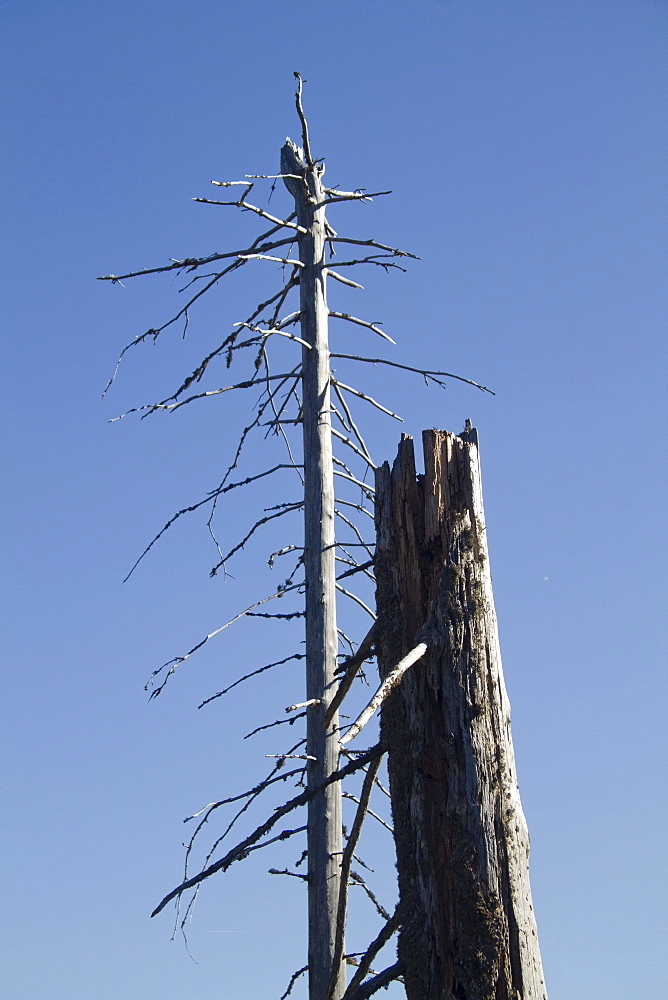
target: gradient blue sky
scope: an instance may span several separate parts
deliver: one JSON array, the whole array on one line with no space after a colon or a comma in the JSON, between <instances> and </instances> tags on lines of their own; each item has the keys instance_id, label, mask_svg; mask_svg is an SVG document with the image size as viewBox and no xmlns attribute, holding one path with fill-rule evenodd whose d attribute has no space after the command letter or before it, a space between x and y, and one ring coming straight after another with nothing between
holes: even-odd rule
<instances>
[{"instance_id":1,"label":"gradient blue sky","mask_svg":"<svg viewBox=\"0 0 668 1000\"><path fill-rule=\"evenodd\" d=\"M199 701L286 647L282 635L255 627L228 632L187 665L161 697L148 705L142 688L150 671L220 624L259 590L254 564L271 550L270 535L231 568L234 578L210 580L211 543L202 517L177 525L126 585L121 582L146 542L174 511L198 498L221 479L245 404L212 401L168 417L107 422L125 409L162 395L277 276L262 269L220 289L193 319L188 336L132 352L104 403L99 398L122 344L167 316L178 295L171 279L144 279L124 289L95 281L95 276L228 248L257 231L252 220L190 201L210 194L209 181L275 171L285 134L298 138L292 71L303 72L315 155L326 157L330 184L393 190L391 198L330 211L336 229L401 245L422 256L405 275L364 274L365 292L331 295L395 335L394 359L459 372L494 388L492 397L453 382L445 393L384 372L372 374L373 392L402 413L406 423L368 423L376 460L393 457L399 434L437 425L458 431L468 416L479 429L494 581L522 796L531 831L534 896L550 1000L656 1000L665 995L665 631L665 362L666 3L656 0L264 2L7 0L3 5L5 352L5 611L5 991L12 1000L268 1000L279 997L292 970L304 964L302 885L265 874L271 864L292 864L292 854L252 858L206 886L188 935L193 962L164 914L151 922L150 909L180 879L184 815L251 782L287 738L240 742L241 735L302 695L298 670L274 674L198 712ZM221 530L232 540L249 520L248 498L227 506ZM376 352L377 343L337 327L338 344ZM352 927L351 948L378 927L370 910ZM377 841L390 870L377 876L391 897L391 844Z\"/></svg>"}]
</instances>

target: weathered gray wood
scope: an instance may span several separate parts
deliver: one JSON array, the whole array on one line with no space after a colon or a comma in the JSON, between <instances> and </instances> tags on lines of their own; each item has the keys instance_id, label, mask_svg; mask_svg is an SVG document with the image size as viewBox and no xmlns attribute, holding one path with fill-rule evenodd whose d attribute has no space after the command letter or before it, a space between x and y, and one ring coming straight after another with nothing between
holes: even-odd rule
<instances>
[{"instance_id":1,"label":"weathered gray wood","mask_svg":"<svg viewBox=\"0 0 668 1000\"><path fill-rule=\"evenodd\" d=\"M416 477L412 440L404 436L392 472L386 463L377 474L377 648L381 678L419 641L428 642L428 652L410 669L382 707L382 740L387 744L402 915L399 949L408 1000L546 1000L528 873L529 837L519 798L510 728L510 711L503 678L491 584L476 433L468 424L461 437L445 431L424 431L425 475Z\"/></svg>"},{"instance_id":2,"label":"weathered gray wood","mask_svg":"<svg viewBox=\"0 0 668 1000\"><path fill-rule=\"evenodd\" d=\"M307 708L307 753L315 759L308 763L307 788L321 784L338 768L338 711L332 714L326 729L323 722L335 690L338 643L336 608L334 507L328 331L328 310L326 298L325 209L316 207L325 199L320 181L324 168L304 160L304 152L288 139L281 152L281 173L298 175L299 179L286 177L284 182L295 199L298 225L306 231L299 236L299 257L304 266L300 272L301 337L310 347L304 347L302 390L305 496L305 546L307 699L318 701ZM309 1000L325 1000L334 958L342 844L341 786L337 781L315 797L308 805ZM341 961L338 979L330 1000L339 1000L345 989L344 967Z\"/></svg>"}]
</instances>

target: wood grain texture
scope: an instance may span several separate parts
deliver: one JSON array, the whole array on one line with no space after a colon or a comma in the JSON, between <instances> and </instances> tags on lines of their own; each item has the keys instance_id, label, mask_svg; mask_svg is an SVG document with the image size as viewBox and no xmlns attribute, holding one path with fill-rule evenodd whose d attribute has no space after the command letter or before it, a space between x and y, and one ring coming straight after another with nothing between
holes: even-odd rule
<instances>
[{"instance_id":1,"label":"wood grain texture","mask_svg":"<svg viewBox=\"0 0 668 1000\"><path fill-rule=\"evenodd\" d=\"M489 566L476 431L469 426L461 436L433 429L423 433L425 474L417 477L412 439L404 435L392 471L387 463L378 471L376 481L378 656L381 678L420 640L429 643L428 653L408 671L382 708L382 741L388 748L402 919L399 944L408 1000L546 1000L528 873L529 838L519 796L510 727L510 710L503 678Z\"/></svg>"}]
</instances>

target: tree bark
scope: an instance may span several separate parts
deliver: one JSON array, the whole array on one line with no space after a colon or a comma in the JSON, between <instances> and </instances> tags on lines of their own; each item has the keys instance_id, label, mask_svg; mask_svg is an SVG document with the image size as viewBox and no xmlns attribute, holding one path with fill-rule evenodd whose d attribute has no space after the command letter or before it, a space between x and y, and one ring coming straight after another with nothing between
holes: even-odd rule
<instances>
[{"instance_id":1,"label":"tree bark","mask_svg":"<svg viewBox=\"0 0 668 1000\"><path fill-rule=\"evenodd\" d=\"M428 651L406 674L382 707L381 738L389 750L388 763L393 809L402 920L398 949L408 1000L546 1000L528 873L529 837L519 798L510 728L510 711L503 678L489 566L476 431L469 425L461 436L432 429L423 433L425 474L416 477L412 438L403 436L392 472L387 463L378 471L376 483L378 660L382 678L420 641L428 643Z\"/></svg>"},{"instance_id":2,"label":"tree bark","mask_svg":"<svg viewBox=\"0 0 668 1000\"><path fill-rule=\"evenodd\" d=\"M321 177L325 167L304 162L303 151L288 140L281 152L281 173L299 176L285 179L286 185L295 198L298 225L305 231L299 234L300 272L300 309L301 337L309 346L302 351L302 401L305 495L304 571L305 575L307 701L316 700L307 709L307 752L308 756L307 788L322 784L338 767L338 712L334 713L325 729L324 718L335 691L338 644L336 617L334 505L327 303L326 299L325 218ZM307 826L309 921L309 1000L326 1000L334 956L342 845L341 785L336 781L309 802ZM339 1000L345 989L344 967L341 961L331 1000Z\"/></svg>"}]
</instances>

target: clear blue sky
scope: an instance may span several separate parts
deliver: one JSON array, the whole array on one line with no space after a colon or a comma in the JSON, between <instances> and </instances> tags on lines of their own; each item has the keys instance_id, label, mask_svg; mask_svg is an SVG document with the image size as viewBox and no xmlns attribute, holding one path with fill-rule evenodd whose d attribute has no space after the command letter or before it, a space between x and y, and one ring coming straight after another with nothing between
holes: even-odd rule
<instances>
[{"instance_id":1,"label":"clear blue sky","mask_svg":"<svg viewBox=\"0 0 668 1000\"><path fill-rule=\"evenodd\" d=\"M371 422L369 434L376 460L393 457L400 432L437 426L459 431L468 416L479 429L494 581L522 796L532 837L532 882L550 1000L656 1000L665 995L665 668L665 339L666 3L655 0L496 2L172 2L6 0L3 6L4 190L5 450L5 804L4 986L11 1000L272 1000L303 961L303 886L265 871L293 863L292 854L253 858L206 885L189 932L192 962L166 914L149 921L151 908L180 878L184 816L249 784L287 737L239 738L303 694L297 665L197 711L200 700L286 648L281 634L254 627L228 631L181 670L158 701L147 704L143 686L150 671L216 627L259 591L253 562L271 551L270 535L229 568L234 578L207 577L214 552L202 517L177 525L126 585L121 581L148 540L175 510L198 499L222 478L245 403L212 400L174 415L109 423L109 417L168 392L198 357L277 278L270 265L220 289L193 319L188 337L133 351L103 404L99 397L124 342L167 317L178 295L172 279L143 279L122 289L94 277L233 247L256 231L254 220L190 201L210 194L209 180L275 172L284 136L298 137L292 71L303 72L315 154L326 157L329 182L395 192L369 206L331 208L335 228L400 245L421 255L406 275L363 275L366 291L331 296L359 315L384 321L396 360L459 372L494 388L492 397L453 382L445 393L387 373L373 374L373 393L404 415L405 424ZM249 498L226 506L218 528L232 541L249 521ZM375 352L378 343L336 327L339 344ZM378 923L366 912L351 934L351 948ZM279 502L274 487L252 499ZM378 840L391 869L391 843ZM390 898L392 877L378 873Z\"/></svg>"}]
</instances>

